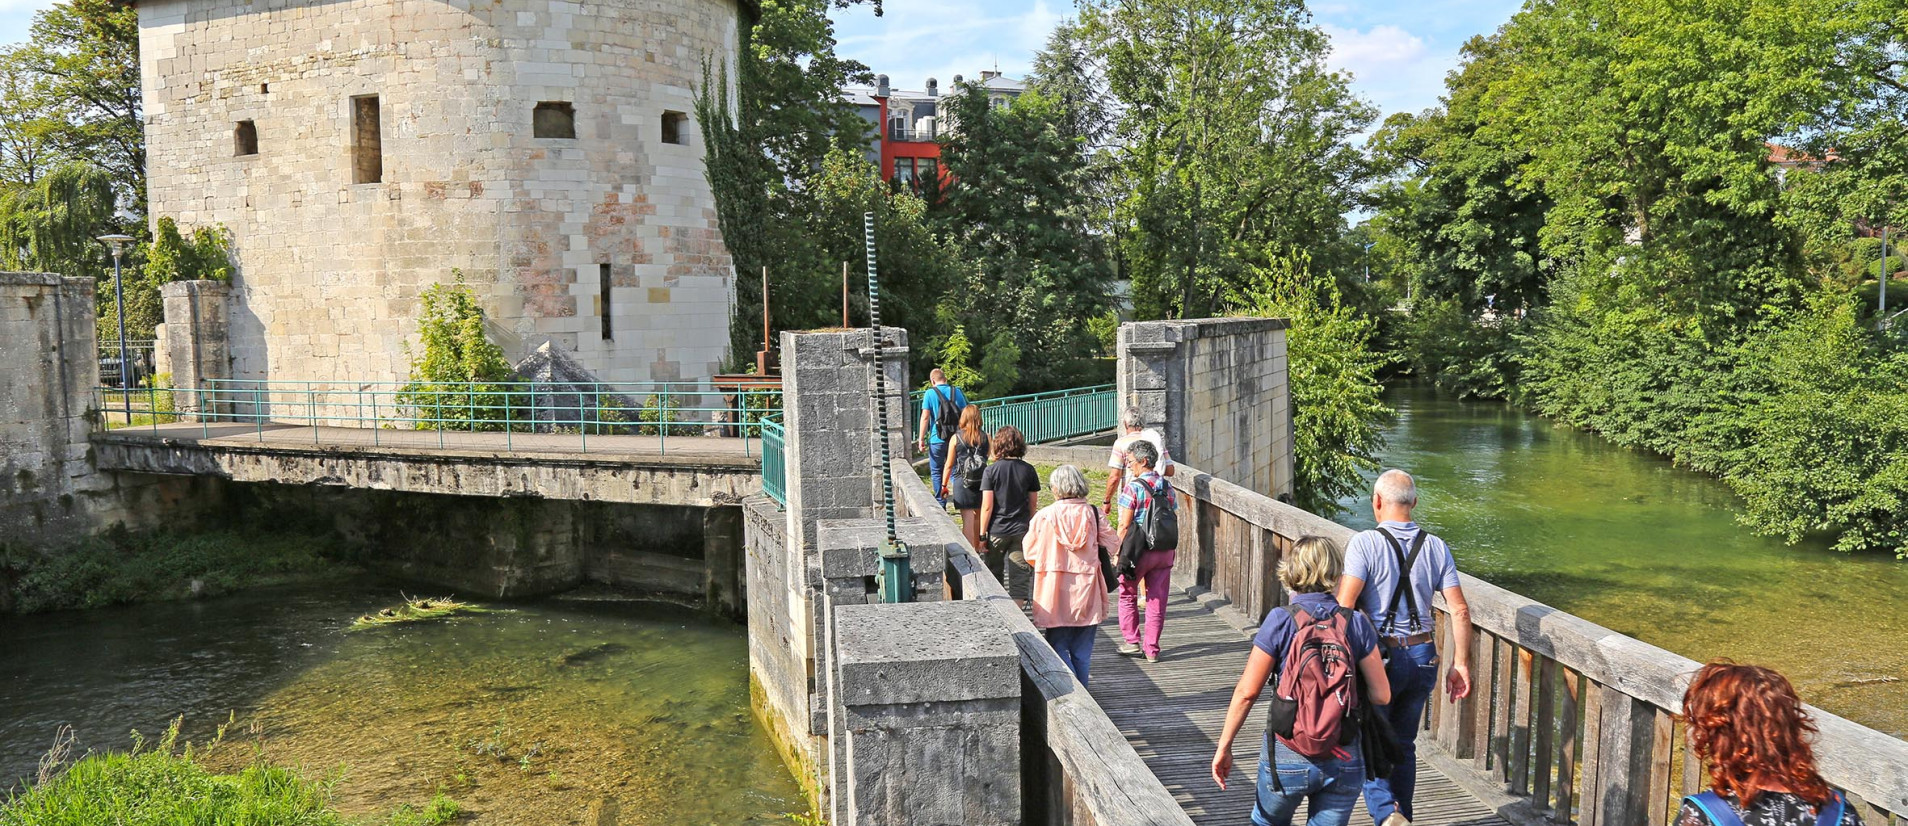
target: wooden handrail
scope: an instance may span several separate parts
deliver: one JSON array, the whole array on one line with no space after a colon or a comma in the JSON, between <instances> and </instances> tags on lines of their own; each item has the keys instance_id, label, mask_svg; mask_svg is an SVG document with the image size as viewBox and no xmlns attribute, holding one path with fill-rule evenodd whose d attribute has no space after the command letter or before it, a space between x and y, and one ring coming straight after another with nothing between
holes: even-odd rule
<instances>
[{"instance_id":1,"label":"wooden handrail","mask_svg":"<svg viewBox=\"0 0 1908 826\"><path fill-rule=\"evenodd\" d=\"M1454 704L1440 694L1427 722L1434 741L1482 780L1554 822L1617 826L1666 823L1675 813L1675 800L1705 783L1674 716L1697 662L1467 575L1460 574L1474 629L1471 698ZM1284 600L1272 578L1256 574L1274 570L1280 550L1305 534L1326 536L1345 548L1356 531L1182 464L1173 480L1183 497L1181 560L1174 577L1189 587L1206 589L1244 609L1254 621ZM1901 824L1908 813L1908 743L1809 705L1819 731L1815 755L1824 778L1850 795L1870 824ZM1441 598L1437 600L1440 641L1449 638L1449 619Z\"/></svg>"}]
</instances>

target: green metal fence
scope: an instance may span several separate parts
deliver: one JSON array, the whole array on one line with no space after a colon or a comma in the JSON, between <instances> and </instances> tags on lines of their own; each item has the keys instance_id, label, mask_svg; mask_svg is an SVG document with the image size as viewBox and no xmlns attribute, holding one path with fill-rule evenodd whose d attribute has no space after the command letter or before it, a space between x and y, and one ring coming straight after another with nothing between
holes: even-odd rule
<instances>
[{"instance_id":1,"label":"green metal fence","mask_svg":"<svg viewBox=\"0 0 1908 826\"><path fill-rule=\"evenodd\" d=\"M760 432L762 445L762 482L764 492L780 505L786 507L785 435L782 422L782 414L778 412L761 418Z\"/></svg>"},{"instance_id":2,"label":"green metal fence","mask_svg":"<svg viewBox=\"0 0 1908 826\"><path fill-rule=\"evenodd\" d=\"M589 450L591 436L649 436L664 454L674 444L711 437L741 438L747 455L753 455L765 415L781 410L779 389L735 391L700 382L339 382L271 380L214 380L204 389L153 387L125 392L101 388L95 402L108 428L198 424L203 435L231 432L230 424L250 425L260 434L287 426L311 428L314 444L324 441L327 428L355 429L356 435L331 432L330 436L374 445L451 447L471 442L450 437L459 432L499 434L505 450L548 448Z\"/></svg>"},{"instance_id":3,"label":"green metal fence","mask_svg":"<svg viewBox=\"0 0 1908 826\"><path fill-rule=\"evenodd\" d=\"M982 412L984 429L990 433L1007 424L1017 427L1030 444L1051 442L1113 430L1117 420L1117 392L1114 384L1099 385L973 401ZM915 410L919 410L926 391L916 391L913 396ZM917 414L910 421L910 428L919 426Z\"/></svg>"}]
</instances>

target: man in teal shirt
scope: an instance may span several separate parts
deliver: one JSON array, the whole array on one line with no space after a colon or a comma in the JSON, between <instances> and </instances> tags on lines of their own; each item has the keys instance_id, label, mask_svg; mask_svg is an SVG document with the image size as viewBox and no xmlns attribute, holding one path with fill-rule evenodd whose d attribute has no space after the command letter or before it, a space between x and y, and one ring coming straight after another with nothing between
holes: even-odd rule
<instances>
[{"instance_id":1,"label":"man in teal shirt","mask_svg":"<svg viewBox=\"0 0 1908 826\"><path fill-rule=\"evenodd\" d=\"M930 479L937 480L933 487L937 501L945 509L946 501L938 481L943 478L942 469L947 459L947 438L957 427L960 410L969 404L962 390L948 383L943 370L936 368L930 371L930 387L924 395L919 427L918 446L929 458Z\"/></svg>"}]
</instances>

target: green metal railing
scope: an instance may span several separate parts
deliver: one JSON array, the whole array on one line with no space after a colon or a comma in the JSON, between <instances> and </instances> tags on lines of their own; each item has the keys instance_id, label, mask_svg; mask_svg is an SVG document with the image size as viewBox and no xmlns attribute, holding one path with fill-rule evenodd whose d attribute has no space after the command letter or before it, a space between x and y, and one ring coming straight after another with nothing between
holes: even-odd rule
<instances>
[{"instance_id":1,"label":"green metal railing","mask_svg":"<svg viewBox=\"0 0 1908 826\"><path fill-rule=\"evenodd\" d=\"M1117 421L1117 392L1114 384L1104 384L1070 389L979 400L973 402L982 412L984 429L990 433L1005 425L1017 426L1029 444L1044 443L1105 432L1113 429ZM913 396L915 410L919 410L926 391L916 391Z\"/></svg>"},{"instance_id":2,"label":"green metal railing","mask_svg":"<svg viewBox=\"0 0 1908 826\"><path fill-rule=\"evenodd\" d=\"M760 418L760 434L762 445L762 482L764 492L780 505L786 507L785 435L782 422L782 414L778 412Z\"/></svg>"},{"instance_id":3,"label":"green metal railing","mask_svg":"<svg viewBox=\"0 0 1908 826\"><path fill-rule=\"evenodd\" d=\"M196 422L208 437L214 425L247 424L263 436L267 428L310 427L315 444L324 441L324 427L363 430L355 439L376 446L453 446L449 434L464 432L501 434L504 450L556 447L588 451L591 436L651 436L665 454L672 438L741 437L746 455L754 455L753 441L761 437L764 416L781 410L779 389L734 390L715 387L706 382L340 382L268 380L213 380L203 389L152 387L125 392L107 389L96 390L96 404L108 429Z\"/></svg>"}]
</instances>

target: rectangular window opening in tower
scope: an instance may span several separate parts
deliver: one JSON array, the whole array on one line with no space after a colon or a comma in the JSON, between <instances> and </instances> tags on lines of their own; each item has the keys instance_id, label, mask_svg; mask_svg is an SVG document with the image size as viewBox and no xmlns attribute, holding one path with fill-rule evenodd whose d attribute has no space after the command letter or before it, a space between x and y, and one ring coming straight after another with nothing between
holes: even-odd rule
<instances>
[{"instance_id":1,"label":"rectangular window opening in tower","mask_svg":"<svg viewBox=\"0 0 1908 826\"><path fill-rule=\"evenodd\" d=\"M237 122L233 133L234 145L234 156L239 157L257 155L258 151L257 133L254 121L250 120L242 120Z\"/></svg>"},{"instance_id":2,"label":"rectangular window opening in tower","mask_svg":"<svg viewBox=\"0 0 1908 826\"><path fill-rule=\"evenodd\" d=\"M379 97L375 95L351 97L353 184L382 183L383 163L381 141L381 118Z\"/></svg>"},{"instance_id":3,"label":"rectangular window opening in tower","mask_svg":"<svg viewBox=\"0 0 1908 826\"><path fill-rule=\"evenodd\" d=\"M611 263L601 263L599 267L600 312L601 338L606 341L613 340L613 320Z\"/></svg>"},{"instance_id":4,"label":"rectangular window opening in tower","mask_svg":"<svg viewBox=\"0 0 1908 826\"><path fill-rule=\"evenodd\" d=\"M687 124L687 116L684 112L666 111L661 116L661 135L663 143L682 145L688 145Z\"/></svg>"},{"instance_id":5,"label":"rectangular window opening in tower","mask_svg":"<svg viewBox=\"0 0 1908 826\"><path fill-rule=\"evenodd\" d=\"M570 102L538 102L533 109L533 137L540 138L574 139L576 137L574 108Z\"/></svg>"}]
</instances>

